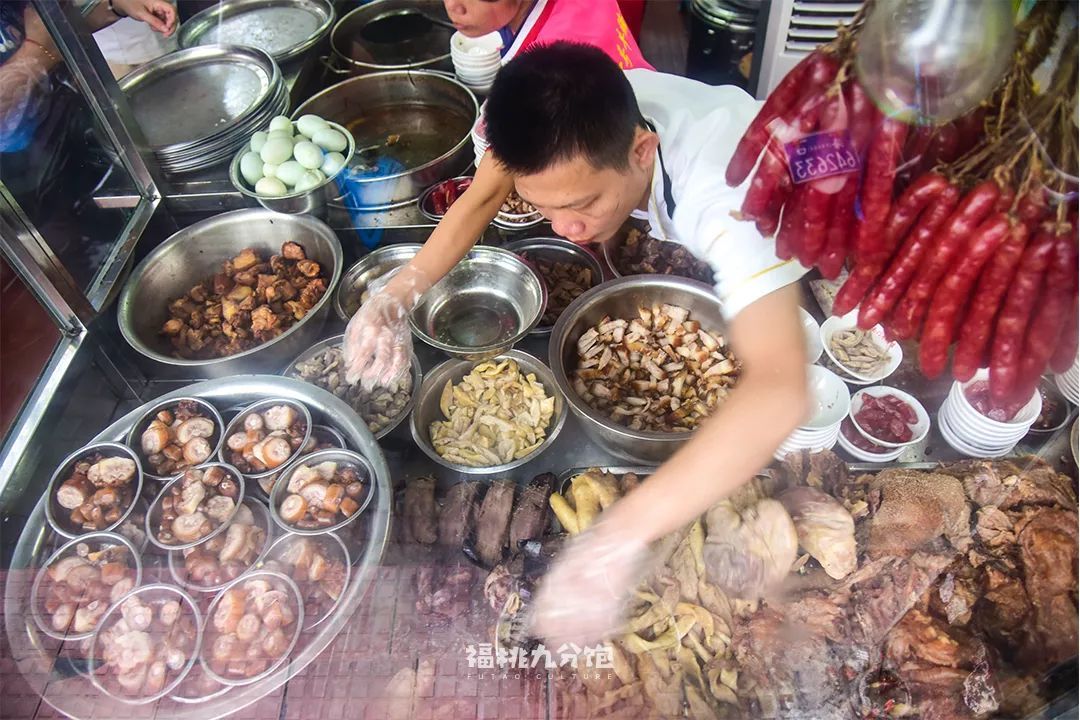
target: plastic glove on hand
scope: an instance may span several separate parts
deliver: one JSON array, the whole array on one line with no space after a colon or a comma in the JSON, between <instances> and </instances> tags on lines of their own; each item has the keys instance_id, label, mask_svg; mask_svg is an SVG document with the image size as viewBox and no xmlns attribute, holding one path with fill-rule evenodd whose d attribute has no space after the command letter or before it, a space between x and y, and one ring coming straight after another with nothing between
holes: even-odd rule
<instances>
[{"instance_id":1,"label":"plastic glove on hand","mask_svg":"<svg viewBox=\"0 0 1080 720\"><path fill-rule=\"evenodd\" d=\"M407 372L412 360L413 348L409 317L412 307L429 284L425 280L424 272L405 265L377 279L369 285L370 296L349 321L344 337L343 354L346 381L351 384L359 382L366 391L378 386L389 386Z\"/></svg>"},{"instance_id":2,"label":"plastic glove on hand","mask_svg":"<svg viewBox=\"0 0 1080 720\"><path fill-rule=\"evenodd\" d=\"M558 647L568 642L581 646L594 644L618 632L625 622L626 609L632 593L647 571L648 545L631 533L622 532L601 522L568 542L542 582L532 610L530 633L544 640L549 647Z\"/></svg>"}]
</instances>

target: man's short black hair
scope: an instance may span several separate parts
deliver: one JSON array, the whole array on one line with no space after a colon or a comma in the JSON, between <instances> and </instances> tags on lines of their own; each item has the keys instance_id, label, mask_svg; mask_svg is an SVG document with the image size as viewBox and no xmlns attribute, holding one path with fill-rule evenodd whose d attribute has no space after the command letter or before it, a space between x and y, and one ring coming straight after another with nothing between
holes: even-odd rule
<instances>
[{"instance_id":1,"label":"man's short black hair","mask_svg":"<svg viewBox=\"0 0 1080 720\"><path fill-rule=\"evenodd\" d=\"M486 106L486 137L495 156L514 174L533 174L546 169L556 162L583 156L593 167L623 170L628 166L628 155L636 128L643 123L632 87L619 66L602 51L592 46L566 42L557 42L531 48L501 68L492 87Z\"/></svg>"}]
</instances>

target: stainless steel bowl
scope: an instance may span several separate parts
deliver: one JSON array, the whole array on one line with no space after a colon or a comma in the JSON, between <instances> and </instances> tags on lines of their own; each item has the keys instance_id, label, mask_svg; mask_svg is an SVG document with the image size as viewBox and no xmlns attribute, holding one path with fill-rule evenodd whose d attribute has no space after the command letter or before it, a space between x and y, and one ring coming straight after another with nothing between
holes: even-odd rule
<instances>
[{"instance_id":1,"label":"stainless steel bowl","mask_svg":"<svg viewBox=\"0 0 1080 720\"><path fill-rule=\"evenodd\" d=\"M262 528L264 532L264 541L256 556L243 572L247 572L252 568L257 566L271 545L273 531L274 527L267 506L252 497L245 497L242 502L252 512L256 526ZM178 586L192 592L201 593L217 592L231 581L210 585L200 585L194 582L190 582L184 568L185 556L184 551L170 551L168 555L167 563L171 577ZM190 549L195 550L207 541L203 540ZM235 516L228 524L229 526L238 520Z\"/></svg>"},{"instance_id":2,"label":"stainless steel bowl","mask_svg":"<svg viewBox=\"0 0 1080 720\"><path fill-rule=\"evenodd\" d=\"M142 467L137 453L130 448L119 443L107 442L101 442L90 444L76 450L63 460L54 472L46 491L45 512L48 524L58 535L69 539L84 535L90 532L106 532L113 531L124 523L135 507L142 490L144 479ZM115 457L122 456L132 459L136 465L136 475L132 482L132 500L117 521L97 531L87 531L72 525L68 518L71 511L67 510L59 505L56 500L57 489L71 474L72 469L78 461L91 454L100 452L105 457Z\"/></svg>"},{"instance_id":3,"label":"stainless steel bowl","mask_svg":"<svg viewBox=\"0 0 1080 720\"><path fill-rule=\"evenodd\" d=\"M293 112L293 118L310 113L338 123L353 130L360 148L376 142L382 143L390 133L420 134L448 149L435 157L425 154L400 171L379 175L359 165L365 153L357 153L350 167L357 171L350 174L349 197L341 203L348 208L382 208L408 203L416 199L423 190L437 182L461 174L472 160L471 128L479 114L479 105L471 91L452 77L425 71L397 71L378 73L351 78L328 88L310 98ZM461 123L448 121L453 117L460 117Z\"/></svg>"},{"instance_id":4,"label":"stainless steel bowl","mask_svg":"<svg viewBox=\"0 0 1080 720\"><path fill-rule=\"evenodd\" d=\"M393 270L408 263L422 248L422 244L410 243L385 246L377 249L366 255L345 271L334 295L334 309L341 320L348 322L362 304L361 299L373 281Z\"/></svg>"},{"instance_id":5,"label":"stainless steel bowl","mask_svg":"<svg viewBox=\"0 0 1080 720\"><path fill-rule=\"evenodd\" d=\"M445 213L440 213L435 209L433 201L434 192L439 188L453 182L459 193L463 193L471 184L474 178L471 176L460 176L436 183L424 191L417 200L417 205L422 215L434 222L438 223L444 217Z\"/></svg>"},{"instance_id":6,"label":"stainless steel bowl","mask_svg":"<svg viewBox=\"0 0 1080 720\"><path fill-rule=\"evenodd\" d=\"M262 672L247 678L237 679L224 677L214 672L210 667L205 655L213 648L213 643L204 642L199 655L199 662L207 676L223 685L230 686L240 686L252 684L270 675L283 663L288 660L298 640L304 624L304 609L302 596L297 586L291 579L279 573L264 571L248 572L225 586L214 599L207 610L207 632L212 627L212 620L215 611L221 600L232 587L253 580L262 579L268 581L277 588L284 587L287 594L291 596L295 613L294 629L288 647L280 657Z\"/></svg>"},{"instance_id":7,"label":"stainless steel bowl","mask_svg":"<svg viewBox=\"0 0 1080 720\"><path fill-rule=\"evenodd\" d=\"M528 255L549 262L560 262L586 266L590 269L593 275L592 288L601 283L603 278L603 269L598 258L588 249L565 239L564 238L530 238L511 242L504 246L508 250L522 256ZM543 335L551 332L553 325L543 325L542 321L532 330L533 334ZM550 303L550 290L545 280L545 289L548 293ZM543 282L543 275L537 271Z\"/></svg>"},{"instance_id":8,"label":"stainless steel bowl","mask_svg":"<svg viewBox=\"0 0 1080 720\"><path fill-rule=\"evenodd\" d=\"M63 641L76 641L87 638L93 634L93 630L84 633L66 632L56 632L43 615L40 594L47 572L57 561L76 554L80 545L86 545L93 549L99 549L105 546L121 546L127 549L130 559L128 565L135 570L134 587L138 588L142 581L142 564L139 552L131 541L121 535L105 532L93 532L70 540L49 557L38 572L32 585L30 597L30 609L32 617L39 630L51 638Z\"/></svg>"},{"instance_id":9,"label":"stainless steel bowl","mask_svg":"<svg viewBox=\"0 0 1080 720\"><path fill-rule=\"evenodd\" d=\"M523 465L536 458L554 443L565 422L567 411L563 396L551 371L540 359L521 351L511 350L491 359L494 363L508 358L516 362L523 373L533 373L549 395L555 398L555 409L543 443L530 454L506 464L487 467L474 467L457 464L444 459L434 448L430 439L430 427L433 421L445 419L439 407L440 396L447 382L457 383L475 367L476 362L461 360L448 360L428 372L419 391L411 419L411 430L415 442L426 455L441 466L463 474L476 475L498 475Z\"/></svg>"},{"instance_id":10,"label":"stainless steel bowl","mask_svg":"<svg viewBox=\"0 0 1080 720\"><path fill-rule=\"evenodd\" d=\"M225 424L218 410L210 403L197 398L183 398L176 400L168 400L153 404L133 426L128 434L125 442L139 457L144 468L143 473L144 477L158 481L163 481L172 477L177 473L159 475L149 472L141 448L141 438L143 433L160 411L175 408L181 401L188 401L194 403L203 411L204 415L215 423L215 431L210 440L212 450L209 458L213 458L218 455L224 436Z\"/></svg>"},{"instance_id":11,"label":"stainless steel bowl","mask_svg":"<svg viewBox=\"0 0 1080 720\"><path fill-rule=\"evenodd\" d=\"M292 464L281 475L276 482L270 497L270 509L272 518L278 526L287 532L299 535L321 535L335 532L349 525L361 517L373 498L373 480L375 476L373 467L365 457L353 451L342 449L326 449L305 456ZM300 466L316 465L322 462L333 462L355 466L365 478L364 483L366 490L364 497L356 512L332 525L323 528L303 529L288 523L280 516L279 507L289 493L287 487L291 477Z\"/></svg>"},{"instance_id":12,"label":"stainless steel bowl","mask_svg":"<svg viewBox=\"0 0 1080 720\"><path fill-rule=\"evenodd\" d=\"M691 319L698 320L704 329L726 335L725 323L721 310L721 302L709 286L688 279L663 275L638 275L608 281L583 294L566 309L552 331L549 347L549 360L556 383L588 435L603 448L616 455L640 464L660 464L689 440L690 433L664 433L652 431L636 431L616 423L589 407L574 391L570 377L578 362L577 341L584 332L598 323L606 316L614 318L636 317L639 306L657 303L669 303L689 309Z\"/></svg>"},{"instance_id":13,"label":"stainless steel bowl","mask_svg":"<svg viewBox=\"0 0 1080 720\"><path fill-rule=\"evenodd\" d=\"M171 585L160 583L143 586L131 591L111 606L95 630L90 642L88 657L89 676L95 688L115 700L130 705L143 705L151 703L171 693L183 680L192 667L201 650L203 637L203 620L197 604L189 594ZM102 632L120 619L123 603L132 597L138 597L145 603L174 600L178 601L192 618L195 631L195 637L190 655L175 677L157 693L143 697L133 697L114 694L105 686L100 670L102 654L98 646ZM151 642L162 642L165 637L155 638Z\"/></svg>"},{"instance_id":14,"label":"stainless steel bowl","mask_svg":"<svg viewBox=\"0 0 1080 720\"><path fill-rule=\"evenodd\" d=\"M370 31L369 26L419 9L429 16L450 22L442 3L422 0L373 0L349 12L338 21L331 32L330 41L334 65L342 68L341 72L355 74L394 70L402 70L426 68L453 71L449 47L449 40L452 30L428 33L432 37L398 38L393 51L402 54L400 58L379 59L370 55L364 48L363 39L366 30ZM443 29L439 26L434 26L438 31ZM408 52L400 53L407 47Z\"/></svg>"},{"instance_id":15,"label":"stainless steel bowl","mask_svg":"<svg viewBox=\"0 0 1080 720\"><path fill-rule=\"evenodd\" d=\"M332 302L332 291L341 275L343 262L341 245L333 230L319 220L303 216L286 216L263 209L246 209L221 214L196 223L176 233L159 246L134 269L118 300L117 319L122 335L131 347L157 365L156 370L191 377L225 377L237 374L275 371L318 337ZM168 342L158 332L168 316L168 301L183 295L195 285L219 272L223 262L232 258L245 248L252 248L267 256L279 253L285 241L299 242L310 258L319 262L327 275L327 291L311 310L284 333L252 349L222 358L206 360L192 360L173 357Z\"/></svg>"},{"instance_id":16,"label":"stainless steel bowl","mask_svg":"<svg viewBox=\"0 0 1080 720\"><path fill-rule=\"evenodd\" d=\"M248 415L254 412L260 412L278 405L287 405L295 409L303 419L307 429L302 442L299 447L303 448L310 438L313 421L310 411L304 404L283 398L267 398L248 406L233 418L226 428L224 435L225 439L220 446L218 457L222 465L229 462L227 439L233 434L243 431L244 423ZM282 471L299 456L299 451L295 449L289 459L279 467L260 472L242 473L244 479L250 483Z\"/></svg>"},{"instance_id":17,"label":"stainless steel bowl","mask_svg":"<svg viewBox=\"0 0 1080 720\"><path fill-rule=\"evenodd\" d=\"M402 411L385 426L374 433L376 440L381 439L393 431L410 413L415 403L415 398L422 381L422 370L418 358L413 353L411 365L412 385L412 392ZM308 360L328 348L342 345L344 334L330 337L320 341L302 353L289 364L282 373L282 376L300 378L296 369L299 364ZM347 402L359 415L359 408L355 407L347 399L341 398ZM361 420L366 422L362 415Z\"/></svg>"},{"instance_id":18,"label":"stainless steel bowl","mask_svg":"<svg viewBox=\"0 0 1080 720\"><path fill-rule=\"evenodd\" d=\"M1033 425L1028 432L1036 435L1057 433L1066 427L1072 417L1072 408L1064 394L1058 388L1050 377L1042 377L1038 385L1038 390L1043 396L1042 410L1040 416L1053 406L1057 408L1057 415L1050 418L1057 421L1045 427L1038 427Z\"/></svg>"},{"instance_id":19,"label":"stainless steel bowl","mask_svg":"<svg viewBox=\"0 0 1080 720\"><path fill-rule=\"evenodd\" d=\"M336 533L327 533L312 537L288 533L275 540L265 554L259 568L286 574L286 567L275 567L274 563L283 566L287 565L281 559L295 543L312 542L319 544L329 555L333 555L343 564L345 573L343 585L347 588L351 575L351 556L345 544ZM326 612L320 615L310 614L305 606L304 630L311 630L333 615L341 600L340 596ZM301 586L304 581L296 581Z\"/></svg>"},{"instance_id":20,"label":"stainless steel bowl","mask_svg":"<svg viewBox=\"0 0 1080 720\"><path fill-rule=\"evenodd\" d=\"M225 530L235 516L239 505L245 499L245 477L234 467L224 463L208 463L198 468L204 470L214 467L220 467L235 478L238 486L238 494L232 511L227 519L222 522L209 533L192 542L170 544L162 542L157 536L157 529L160 525L163 508L163 500L176 484L182 482L184 475L179 475L163 487L161 491L152 502L146 516L146 530L149 541L157 547L167 551L188 549L214 538Z\"/></svg>"},{"instance_id":21,"label":"stainless steel bowl","mask_svg":"<svg viewBox=\"0 0 1080 720\"><path fill-rule=\"evenodd\" d=\"M335 23L336 15L331 0L220 0L216 4L196 14L182 24L177 35L179 47L184 48L207 44L253 44L269 54L280 66L298 58L316 46L328 35ZM315 27L311 30L306 29L313 23Z\"/></svg>"},{"instance_id":22,"label":"stainless steel bowl","mask_svg":"<svg viewBox=\"0 0 1080 720\"><path fill-rule=\"evenodd\" d=\"M450 272L423 295L410 314L410 323L414 334L428 344L456 358L473 361L486 360L506 352L522 339L536 326L543 314L547 297L545 286L535 271L518 256L507 250L480 246L472 249Z\"/></svg>"},{"instance_id":23,"label":"stainless steel bowl","mask_svg":"<svg viewBox=\"0 0 1080 720\"><path fill-rule=\"evenodd\" d=\"M327 203L341 202L346 194L348 185L351 181L349 164L354 156L356 147L353 135L341 125L327 121L329 126L345 136L347 143L345 162L338 172L328 177L320 184L312 188L275 197L258 195L253 188L249 187L240 172L241 159L251 148L247 144L237 152L229 167L229 179L236 190L246 197L253 199L266 209L279 213L292 215L307 214L319 216L325 215ZM294 134L296 129L294 121Z\"/></svg>"}]
</instances>

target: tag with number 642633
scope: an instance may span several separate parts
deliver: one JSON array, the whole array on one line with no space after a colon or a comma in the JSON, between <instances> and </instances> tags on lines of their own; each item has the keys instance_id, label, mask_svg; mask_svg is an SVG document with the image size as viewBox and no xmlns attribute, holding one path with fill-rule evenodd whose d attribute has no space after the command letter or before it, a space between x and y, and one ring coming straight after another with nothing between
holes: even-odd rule
<instances>
[{"instance_id":1,"label":"tag with number 642633","mask_svg":"<svg viewBox=\"0 0 1080 720\"><path fill-rule=\"evenodd\" d=\"M785 143L784 147L787 155L789 171L794 183L798 184L818 180L836 175L858 171L860 164L859 158L855 151L850 137L846 131L830 131L809 135L795 141Z\"/></svg>"}]
</instances>

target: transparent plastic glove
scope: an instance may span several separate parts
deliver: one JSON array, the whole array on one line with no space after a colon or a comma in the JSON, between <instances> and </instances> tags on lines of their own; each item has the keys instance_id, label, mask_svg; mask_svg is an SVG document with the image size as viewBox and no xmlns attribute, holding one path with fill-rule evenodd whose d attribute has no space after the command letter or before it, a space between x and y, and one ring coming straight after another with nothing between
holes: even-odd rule
<instances>
[{"instance_id":1,"label":"transparent plastic glove","mask_svg":"<svg viewBox=\"0 0 1080 720\"><path fill-rule=\"evenodd\" d=\"M541 583L530 617L530 633L544 640L548 648L556 648L570 642L581 646L594 644L618 632L625 623L627 605L632 593L647 571L649 554L648 545L633 534L601 522L568 542Z\"/></svg>"},{"instance_id":2,"label":"transparent plastic glove","mask_svg":"<svg viewBox=\"0 0 1080 720\"><path fill-rule=\"evenodd\" d=\"M412 335L409 325L409 313L421 294L429 285L423 281L424 273L406 265L378 279L370 285L370 296L349 321L344 337L343 354L346 381L351 384L359 382L366 391L379 386L389 386L409 370L413 353Z\"/></svg>"}]
</instances>

